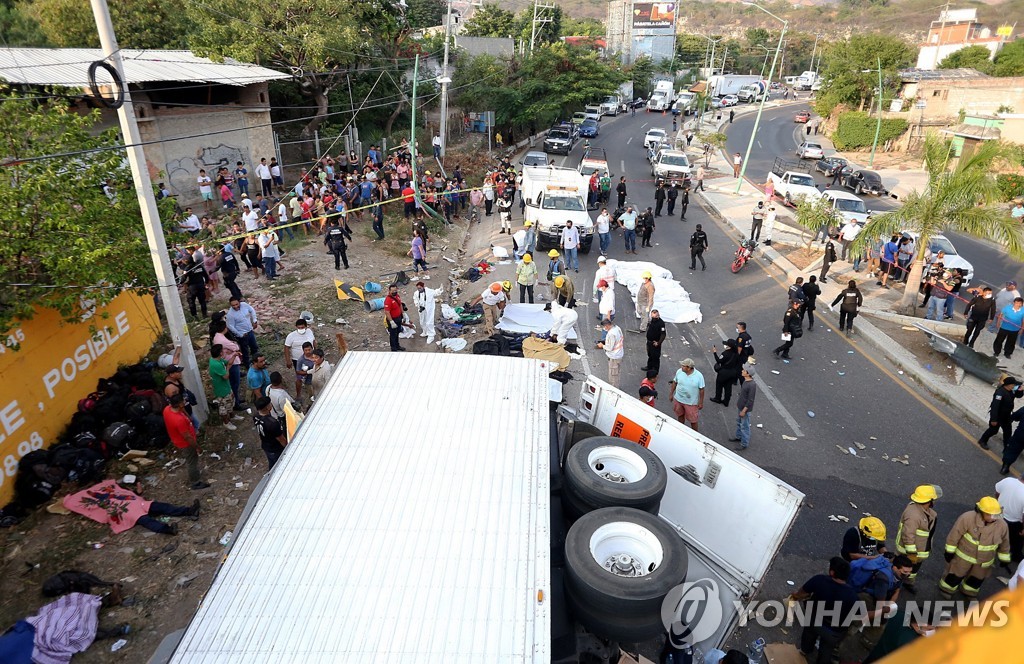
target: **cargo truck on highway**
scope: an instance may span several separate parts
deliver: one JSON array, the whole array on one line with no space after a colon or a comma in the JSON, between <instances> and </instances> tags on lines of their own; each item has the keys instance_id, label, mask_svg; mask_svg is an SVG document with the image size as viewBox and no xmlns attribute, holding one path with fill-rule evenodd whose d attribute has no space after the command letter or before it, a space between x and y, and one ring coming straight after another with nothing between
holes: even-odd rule
<instances>
[{"instance_id":1,"label":"cargo truck on highway","mask_svg":"<svg viewBox=\"0 0 1024 664\"><path fill-rule=\"evenodd\" d=\"M756 75L739 75L729 74L708 77L707 86L708 94L712 97L721 97L732 94L736 96L743 87L761 81L760 76Z\"/></svg>"},{"instance_id":2,"label":"cargo truck on highway","mask_svg":"<svg viewBox=\"0 0 1024 664\"><path fill-rule=\"evenodd\" d=\"M656 82L655 87L647 104L647 111L665 111L670 109L675 99L673 84L672 80L660 80Z\"/></svg>"},{"instance_id":3,"label":"cargo truck on highway","mask_svg":"<svg viewBox=\"0 0 1024 664\"><path fill-rule=\"evenodd\" d=\"M320 662L533 663L619 662L620 644L663 639L662 607L665 596L683 582L700 584L710 604L703 612L721 619L699 622L701 652L724 644L757 591L795 519L804 495L778 478L654 408L592 376L584 379L577 409L565 406L547 361L482 355L348 352L274 468L254 490L207 593L186 628L166 637L149 664ZM420 389L410 390L409 376L421 377ZM367 405L368 393L382 408Z\"/></svg>"}]
</instances>

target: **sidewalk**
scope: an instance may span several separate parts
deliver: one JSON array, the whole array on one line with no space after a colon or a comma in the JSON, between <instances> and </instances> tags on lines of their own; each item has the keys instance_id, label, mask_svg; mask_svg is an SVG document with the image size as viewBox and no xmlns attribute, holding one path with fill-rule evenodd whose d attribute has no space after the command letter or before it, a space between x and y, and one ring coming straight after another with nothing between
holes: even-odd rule
<instances>
[{"instance_id":1,"label":"sidewalk","mask_svg":"<svg viewBox=\"0 0 1024 664\"><path fill-rule=\"evenodd\" d=\"M875 280L864 271L855 274L849 262L839 261L832 266L827 283L822 284L818 311L833 321L836 314L827 313L827 307L850 279L856 279L864 294L864 305L855 325L856 335L850 339L853 344L863 340L874 345L890 360L889 368L914 379L940 401L950 406L964 419L964 427L970 431L986 426L988 408L994 386L967 374L945 355L930 364L904 346L927 341L923 332L906 330L912 321L919 322L949 338L959 340L963 336L962 302L956 306L958 320L943 322L900 316L890 313L903 294L898 288L883 290L875 285ZM707 209L732 229L737 244L749 235L751 222L750 210L764 194L747 180L742 183L738 195L731 167L723 154L717 153L712 157L710 173L718 176L705 182L708 191L701 194ZM820 256L801 270L785 254L798 245L806 246L808 235L785 223L776 224L772 237L772 246L760 246L757 251L763 259L780 269L786 282L793 282L797 276L806 276L820 272ZM1024 350L1018 349L1012 360L1001 360L1001 366L1015 375L1024 375ZM974 346L983 353L990 349L995 335L985 330ZM786 212L787 222L792 223L792 213Z\"/></svg>"}]
</instances>

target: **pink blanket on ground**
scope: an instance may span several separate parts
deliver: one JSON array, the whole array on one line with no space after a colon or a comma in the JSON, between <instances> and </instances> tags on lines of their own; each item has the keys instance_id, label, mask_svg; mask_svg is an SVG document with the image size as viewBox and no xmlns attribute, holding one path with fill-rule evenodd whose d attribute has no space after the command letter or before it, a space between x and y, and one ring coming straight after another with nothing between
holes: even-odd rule
<instances>
[{"instance_id":1,"label":"pink blanket on ground","mask_svg":"<svg viewBox=\"0 0 1024 664\"><path fill-rule=\"evenodd\" d=\"M151 502L128 490L122 488L113 480L108 480L77 493L66 496L63 500L63 505L69 510L101 523L109 524L114 533L120 533L133 527L139 518L148 514Z\"/></svg>"}]
</instances>

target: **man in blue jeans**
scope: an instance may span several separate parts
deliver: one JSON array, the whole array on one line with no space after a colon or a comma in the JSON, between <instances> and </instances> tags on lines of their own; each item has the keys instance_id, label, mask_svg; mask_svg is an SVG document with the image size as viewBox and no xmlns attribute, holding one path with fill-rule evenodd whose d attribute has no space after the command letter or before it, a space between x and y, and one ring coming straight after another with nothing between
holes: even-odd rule
<instances>
[{"instance_id":1,"label":"man in blue jeans","mask_svg":"<svg viewBox=\"0 0 1024 664\"><path fill-rule=\"evenodd\" d=\"M255 310L246 302L242 302L240 298L232 296L229 301L230 307L226 316L226 320L229 330L236 336L242 355L242 365L247 368L250 363L250 357L258 353L259 349L255 334L255 327L259 325Z\"/></svg>"},{"instance_id":2,"label":"man in blue jeans","mask_svg":"<svg viewBox=\"0 0 1024 664\"><path fill-rule=\"evenodd\" d=\"M579 230L573 226L572 220L567 220L561 234L561 246L564 251L566 257L565 262L566 270L573 269L578 273L579 272L578 255L578 248L580 241Z\"/></svg>"},{"instance_id":3,"label":"man in blue jeans","mask_svg":"<svg viewBox=\"0 0 1024 664\"><path fill-rule=\"evenodd\" d=\"M998 357L1001 350L1007 359L1011 358L1019 334L1024 323L1024 298L1016 297L1012 303L1001 310L995 322L998 328L993 346L993 356Z\"/></svg>"},{"instance_id":4,"label":"man in blue jeans","mask_svg":"<svg viewBox=\"0 0 1024 664\"><path fill-rule=\"evenodd\" d=\"M732 442L741 443L735 449L739 451L746 450L749 445L751 428L750 415L753 409L756 396L756 385L753 377L756 371L753 364L744 364L741 371L741 381L737 403L738 413L735 437L728 439Z\"/></svg>"},{"instance_id":5,"label":"man in blue jeans","mask_svg":"<svg viewBox=\"0 0 1024 664\"><path fill-rule=\"evenodd\" d=\"M602 208L595 222L595 231L598 235L599 239L599 245L601 254L606 254L610 245L611 237L610 233L611 217L606 208Z\"/></svg>"},{"instance_id":6,"label":"man in blue jeans","mask_svg":"<svg viewBox=\"0 0 1024 664\"><path fill-rule=\"evenodd\" d=\"M636 233L637 215L632 206L628 206L623 214L619 216L618 221L620 226L624 231L625 252L636 254Z\"/></svg>"}]
</instances>

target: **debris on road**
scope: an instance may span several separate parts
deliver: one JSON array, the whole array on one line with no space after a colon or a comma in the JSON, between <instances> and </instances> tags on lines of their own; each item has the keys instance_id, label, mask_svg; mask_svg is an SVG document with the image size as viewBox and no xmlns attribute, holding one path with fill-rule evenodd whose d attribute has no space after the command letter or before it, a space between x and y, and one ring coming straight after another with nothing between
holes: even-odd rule
<instances>
[{"instance_id":1,"label":"debris on road","mask_svg":"<svg viewBox=\"0 0 1024 664\"><path fill-rule=\"evenodd\" d=\"M792 441L796 441L797 439L796 437L790 436L783 434L782 437L785 440Z\"/></svg>"}]
</instances>

